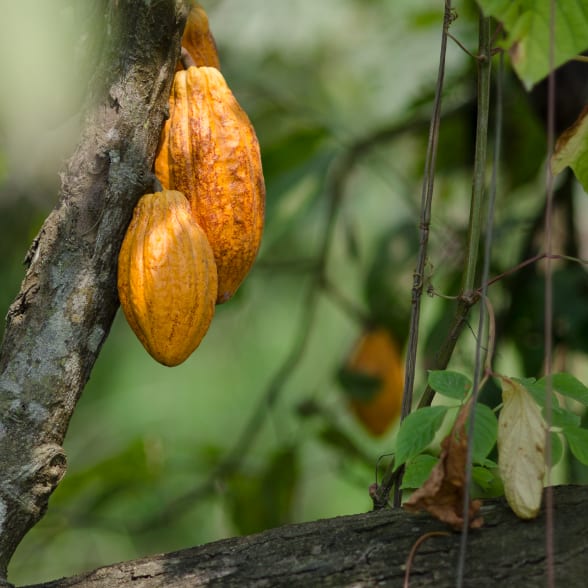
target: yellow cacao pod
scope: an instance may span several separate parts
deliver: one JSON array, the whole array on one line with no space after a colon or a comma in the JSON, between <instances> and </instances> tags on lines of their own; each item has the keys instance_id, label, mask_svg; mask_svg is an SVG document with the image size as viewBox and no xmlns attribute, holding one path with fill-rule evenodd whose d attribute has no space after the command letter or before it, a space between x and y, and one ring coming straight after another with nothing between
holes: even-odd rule
<instances>
[{"instance_id":1,"label":"yellow cacao pod","mask_svg":"<svg viewBox=\"0 0 588 588\"><path fill-rule=\"evenodd\" d=\"M182 47L186 49L196 66L208 66L220 69L220 63L214 38L209 28L209 24L208 17L203 7L196 2L192 2L192 7L187 19L181 42Z\"/></svg>"},{"instance_id":2,"label":"yellow cacao pod","mask_svg":"<svg viewBox=\"0 0 588 588\"><path fill-rule=\"evenodd\" d=\"M251 268L260 246L264 219L265 189L258 141L253 126L228 87L221 73L213 67L191 67L176 73L169 102L170 116L165 124L155 163L155 173L164 188L181 191L190 201L193 216L205 232L213 250L218 272L218 304L231 298Z\"/></svg>"},{"instance_id":3,"label":"yellow cacao pod","mask_svg":"<svg viewBox=\"0 0 588 588\"><path fill-rule=\"evenodd\" d=\"M188 200L178 191L164 191L145 195L139 200L124 238L118 258L118 290L120 303L128 323L150 355L164 365L173 366L180 364L194 351L206 333L212 320L217 294L217 273L212 251L204 233L192 217Z\"/></svg>"},{"instance_id":4,"label":"yellow cacao pod","mask_svg":"<svg viewBox=\"0 0 588 588\"><path fill-rule=\"evenodd\" d=\"M349 390L349 403L353 412L366 429L374 436L380 436L384 434L400 415L402 400L404 380L402 359L397 345L387 329L377 328L364 333L359 340L347 360L345 371L349 377L355 375L359 378L364 376L371 380L372 386L367 391L364 386L363 393L354 394L353 390ZM352 382L352 377L347 379Z\"/></svg>"}]
</instances>

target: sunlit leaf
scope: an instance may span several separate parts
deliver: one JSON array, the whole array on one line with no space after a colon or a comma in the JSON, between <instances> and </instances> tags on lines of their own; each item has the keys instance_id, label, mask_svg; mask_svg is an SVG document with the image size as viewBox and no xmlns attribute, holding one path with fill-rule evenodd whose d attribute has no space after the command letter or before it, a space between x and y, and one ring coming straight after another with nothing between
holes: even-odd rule
<instances>
[{"instance_id":1,"label":"sunlit leaf","mask_svg":"<svg viewBox=\"0 0 588 588\"><path fill-rule=\"evenodd\" d=\"M556 144L555 151L551 160L551 169L554 174L558 174L568 166L572 169L576 177L583 187L586 192L588 192L588 106L582 112L576 122L561 135Z\"/></svg>"},{"instance_id":2,"label":"sunlit leaf","mask_svg":"<svg viewBox=\"0 0 588 588\"><path fill-rule=\"evenodd\" d=\"M509 50L515 71L528 89L549 74L550 21L550 0L477 0L485 15L492 16L502 22L507 33L507 37L504 43ZM556 67L571 59L588 48L588 11L584 0L555 1L555 34L554 61Z\"/></svg>"},{"instance_id":3,"label":"sunlit leaf","mask_svg":"<svg viewBox=\"0 0 588 588\"><path fill-rule=\"evenodd\" d=\"M503 407L498 418L498 440L499 468L504 487L506 499L517 516L527 519L536 517L540 508L543 489L543 480L545 472L545 448L546 426L536 403L523 385L506 377L500 377L503 391Z\"/></svg>"},{"instance_id":4,"label":"sunlit leaf","mask_svg":"<svg viewBox=\"0 0 588 588\"><path fill-rule=\"evenodd\" d=\"M435 391L444 396L460 400L463 400L471 388L471 380L464 375L460 373L447 370L430 370L428 376L428 383Z\"/></svg>"},{"instance_id":5,"label":"sunlit leaf","mask_svg":"<svg viewBox=\"0 0 588 588\"><path fill-rule=\"evenodd\" d=\"M395 463L396 468L421 452L432 442L438 430L442 423L448 408L443 406L434 406L421 408L408 415L401 425L396 440Z\"/></svg>"}]
</instances>

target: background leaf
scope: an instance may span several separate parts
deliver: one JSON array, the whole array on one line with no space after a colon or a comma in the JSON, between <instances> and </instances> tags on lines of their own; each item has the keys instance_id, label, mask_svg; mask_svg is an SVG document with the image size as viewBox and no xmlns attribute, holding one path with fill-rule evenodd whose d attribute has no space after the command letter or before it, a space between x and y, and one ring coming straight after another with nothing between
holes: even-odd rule
<instances>
[{"instance_id":1,"label":"background leaf","mask_svg":"<svg viewBox=\"0 0 588 588\"><path fill-rule=\"evenodd\" d=\"M228 481L233 490L226 495L233 522L240 533L249 534L290 522L299 473L299 463L297 450L290 448L281 448L274 453L267 465L257 474L237 474Z\"/></svg>"}]
</instances>

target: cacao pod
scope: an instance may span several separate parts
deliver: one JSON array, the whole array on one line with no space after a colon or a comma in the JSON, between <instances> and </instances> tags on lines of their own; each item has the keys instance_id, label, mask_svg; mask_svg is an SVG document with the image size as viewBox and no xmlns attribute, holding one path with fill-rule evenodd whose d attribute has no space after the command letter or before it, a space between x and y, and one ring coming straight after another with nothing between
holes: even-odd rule
<instances>
[{"instance_id":1,"label":"cacao pod","mask_svg":"<svg viewBox=\"0 0 588 588\"><path fill-rule=\"evenodd\" d=\"M377 328L364 333L347 359L345 368L340 375L340 379L348 395L350 408L369 433L375 436L382 436L400 415L402 401L404 380L402 359L397 345L387 329Z\"/></svg>"},{"instance_id":2,"label":"cacao pod","mask_svg":"<svg viewBox=\"0 0 588 588\"><path fill-rule=\"evenodd\" d=\"M204 233L192 217L188 200L178 191L164 191L145 195L139 200L124 238L118 258L118 290L120 302L128 323L150 355L164 365L173 366L180 364L194 351L206 333L213 317L217 292L217 274L213 253Z\"/></svg>"},{"instance_id":3,"label":"cacao pod","mask_svg":"<svg viewBox=\"0 0 588 588\"><path fill-rule=\"evenodd\" d=\"M187 19L181 42L182 47L186 49L196 66L207 66L214 67L220 70L220 63L214 38L209 28L209 23L207 14L202 6L196 2L192 2L192 7Z\"/></svg>"},{"instance_id":4,"label":"cacao pod","mask_svg":"<svg viewBox=\"0 0 588 588\"><path fill-rule=\"evenodd\" d=\"M258 141L253 126L228 87L221 73L213 67L191 67L176 73L169 102L170 115L164 126L155 164L155 173L164 188L181 191L189 198L194 218L206 233L214 253L218 274L218 304L231 298L252 266L259 248L263 229L265 198L265 189Z\"/></svg>"}]
</instances>

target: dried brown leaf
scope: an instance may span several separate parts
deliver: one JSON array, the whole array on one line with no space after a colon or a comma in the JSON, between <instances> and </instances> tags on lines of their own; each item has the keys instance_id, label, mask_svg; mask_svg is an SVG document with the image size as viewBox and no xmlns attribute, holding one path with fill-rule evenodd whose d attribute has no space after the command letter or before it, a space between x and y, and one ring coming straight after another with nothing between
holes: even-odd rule
<instances>
[{"instance_id":1,"label":"dried brown leaf","mask_svg":"<svg viewBox=\"0 0 588 588\"><path fill-rule=\"evenodd\" d=\"M460 530L463 525L463 509L468 445L467 422L471 407L471 399L461 409L450 433L441 443L441 453L439 461L433 469L429 477L422 487L416 490L403 506L407 510L412 512L425 511L442 521L449 524L456 530ZM478 529L483 523L483 518L478 515L481 504L480 500L474 500L469 503L468 512L469 527Z\"/></svg>"}]
</instances>

